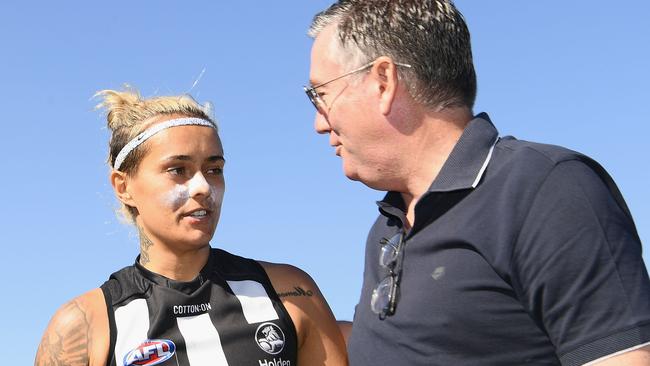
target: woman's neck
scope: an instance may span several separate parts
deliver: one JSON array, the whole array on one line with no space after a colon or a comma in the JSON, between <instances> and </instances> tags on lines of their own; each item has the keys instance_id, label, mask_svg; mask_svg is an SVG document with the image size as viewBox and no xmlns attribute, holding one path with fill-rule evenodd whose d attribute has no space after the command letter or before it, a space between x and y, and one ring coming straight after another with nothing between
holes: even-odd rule
<instances>
[{"instance_id":1,"label":"woman's neck","mask_svg":"<svg viewBox=\"0 0 650 366\"><path fill-rule=\"evenodd\" d=\"M157 242L152 241L141 228L139 228L140 240L140 264L150 271L156 273L173 280L186 282L195 279L201 270L207 263L210 253L210 247L207 242L206 245L194 248L186 248L180 249Z\"/></svg>"}]
</instances>

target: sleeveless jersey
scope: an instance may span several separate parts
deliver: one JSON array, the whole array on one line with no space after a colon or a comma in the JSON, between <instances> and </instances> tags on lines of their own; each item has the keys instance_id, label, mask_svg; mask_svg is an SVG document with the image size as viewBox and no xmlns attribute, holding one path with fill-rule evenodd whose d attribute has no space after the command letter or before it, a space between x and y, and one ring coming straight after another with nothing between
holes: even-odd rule
<instances>
[{"instance_id":1,"label":"sleeveless jersey","mask_svg":"<svg viewBox=\"0 0 650 366\"><path fill-rule=\"evenodd\" d=\"M207 263L196 279L190 282L174 281L145 269L138 262L115 273L101 287L107 303L110 328L110 347L107 365L114 366L140 365L183 366L231 366L240 365L263 366L295 366L297 357L297 337L294 325L289 315L273 288L265 271L256 261L236 256L219 249L212 249Z\"/></svg>"}]
</instances>

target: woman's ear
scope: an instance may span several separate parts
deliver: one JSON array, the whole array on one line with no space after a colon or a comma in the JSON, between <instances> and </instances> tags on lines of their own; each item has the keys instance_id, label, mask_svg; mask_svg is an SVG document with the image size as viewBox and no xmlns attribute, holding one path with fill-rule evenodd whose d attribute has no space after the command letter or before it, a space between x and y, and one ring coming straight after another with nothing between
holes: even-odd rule
<instances>
[{"instance_id":1,"label":"woman's ear","mask_svg":"<svg viewBox=\"0 0 650 366\"><path fill-rule=\"evenodd\" d=\"M133 198L129 192L129 180L127 174L113 169L110 175L110 180L117 198L124 204L132 207L136 207L135 202Z\"/></svg>"}]
</instances>

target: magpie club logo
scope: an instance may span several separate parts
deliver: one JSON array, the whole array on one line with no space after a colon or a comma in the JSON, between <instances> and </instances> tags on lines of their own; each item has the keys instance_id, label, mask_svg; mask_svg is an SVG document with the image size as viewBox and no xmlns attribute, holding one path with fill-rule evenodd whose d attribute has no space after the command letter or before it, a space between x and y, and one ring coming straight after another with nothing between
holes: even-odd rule
<instances>
[{"instance_id":1,"label":"magpie club logo","mask_svg":"<svg viewBox=\"0 0 650 366\"><path fill-rule=\"evenodd\" d=\"M274 355L280 353L283 349L285 342L285 337L280 327L273 323L268 322L260 325L257 329L255 337L257 343L260 348L266 352Z\"/></svg>"}]
</instances>

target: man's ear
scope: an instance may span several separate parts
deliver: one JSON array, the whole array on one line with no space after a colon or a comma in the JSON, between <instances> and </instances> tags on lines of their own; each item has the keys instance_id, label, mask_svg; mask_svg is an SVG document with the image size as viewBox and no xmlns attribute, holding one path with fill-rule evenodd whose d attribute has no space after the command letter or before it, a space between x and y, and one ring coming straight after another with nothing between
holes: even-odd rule
<instances>
[{"instance_id":1,"label":"man's ear","mask_svg":"<svg viewBox=\"0 0 650 366\"><path fill-rule=\"evenodd\" d=\"M380 113L386 115L390 114L394 99L396 97L398 84L398 77L397 66L392 59L386 56L381 56L375 61L371 70L371 74L376 78L379 88L379 101Z\"/></svg>"},{"instance_id":2,"label":"man's ear","mask_svg":"<svg viewBox=\"0 0 650 366\"><path fill-rule=\"evenodd\" d=\"M124 204L132 207L136 207L134 200L130 193L128 188L129 180L126 173L115 170L112 170L110 176L110 180L117 198Z\"/></svg>"}]
</instances>

